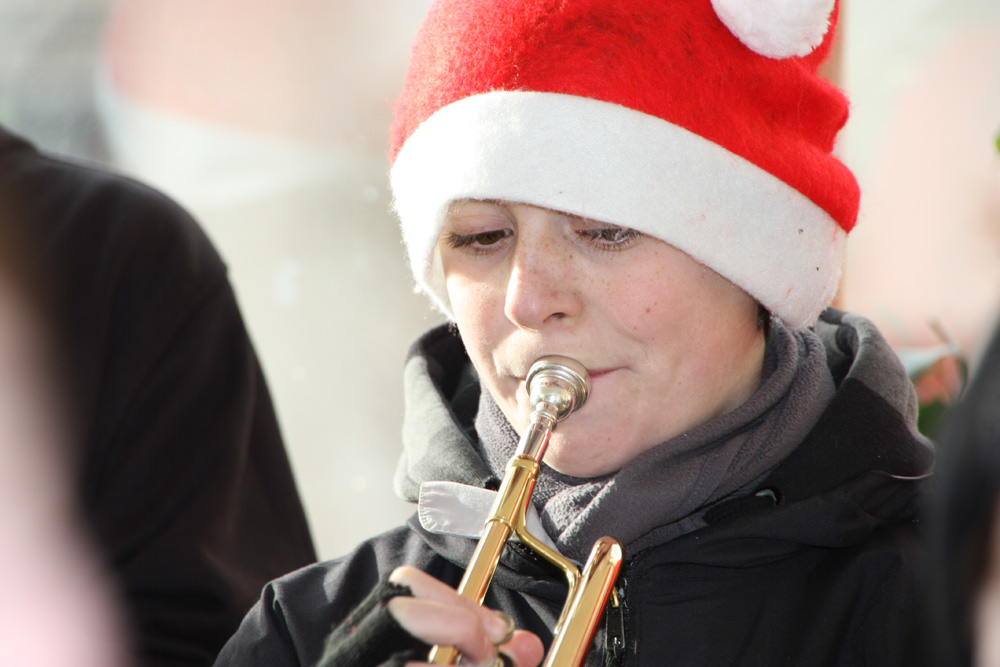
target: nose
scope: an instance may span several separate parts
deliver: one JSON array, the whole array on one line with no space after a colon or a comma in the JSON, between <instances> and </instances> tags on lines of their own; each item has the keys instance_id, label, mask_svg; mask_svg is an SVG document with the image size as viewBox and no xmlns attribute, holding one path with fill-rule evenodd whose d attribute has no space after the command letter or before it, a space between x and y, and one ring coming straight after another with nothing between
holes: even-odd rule
<instances>
[{"instance_id":1,"label":"nose","mask_svg":"<svg viewBox=\"0 0 1000 667\"><path fill-rule=\"evenodd\" d=\"M580 291L580 276L575 275L572 254L559 250L552 252L544 252L537 248L528 248L520 244L515 254L507 287L505 313L509 320L522 329L538 330L558 322L565 326L574 323L581 315L583 303Z\"/></svg>"}]
</instances>

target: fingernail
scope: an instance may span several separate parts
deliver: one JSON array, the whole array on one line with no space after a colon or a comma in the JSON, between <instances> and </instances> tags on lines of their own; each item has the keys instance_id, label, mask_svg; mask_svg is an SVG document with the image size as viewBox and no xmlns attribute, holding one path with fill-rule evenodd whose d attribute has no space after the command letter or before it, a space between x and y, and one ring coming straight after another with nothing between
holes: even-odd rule
<instances>
[{"instance_id":1,"label":"fingernail","mask_svg":"<svg viewBox=\"0 0 1000 667\"><path fill-rule=\"evenodd\" d=\"M504 612L495 610L493 616L488 623L487 632L495 647L506 643L510 641L513 635L515 628L514 620Z\"/></svg>"}]
</instances>

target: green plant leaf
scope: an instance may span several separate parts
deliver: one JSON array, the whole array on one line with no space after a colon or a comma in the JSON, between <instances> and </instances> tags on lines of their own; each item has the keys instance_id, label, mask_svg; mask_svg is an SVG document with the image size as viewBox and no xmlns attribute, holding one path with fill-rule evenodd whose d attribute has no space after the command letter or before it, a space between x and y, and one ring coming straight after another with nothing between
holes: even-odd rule
<instances>
[{"instance_id":1,"label":"green plant leaf","mask_svg":"<svg viewBox=\"0 0 1000 667\"><path fill-rule=\"evenodd\" d=\"M919 407L917 424L919 432L924 435L930 437L934 435L938 426L947 413L951 406L942 401L935 400L927 403L922 403Z\"/></svg>"}]
</instances>

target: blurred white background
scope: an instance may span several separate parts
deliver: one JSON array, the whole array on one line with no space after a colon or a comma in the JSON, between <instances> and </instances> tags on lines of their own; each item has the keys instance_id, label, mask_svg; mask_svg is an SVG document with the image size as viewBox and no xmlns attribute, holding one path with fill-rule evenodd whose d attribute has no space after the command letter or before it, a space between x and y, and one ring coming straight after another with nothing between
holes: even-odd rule
<instances>
[{"instance_id":1,"label":"blurred white background","mask_svg":"<svg viewBox=\"0 0 1000 667\"><path fill-rule=\"evenodd\" d=\"M393 97L401 83L409 43L429 0L0 0L0 122L52 151L104 164L149 182L178 199L200 220L226 260L270 385L321 558L335 557L365 537L399 523L411 510L391 493L391 477L399 450L402 362L411 339L440 319L413 290L389 204L385 147ZM838 77L852 98L853 114L839 150L860 178L864 195L861 219L852 239L840 305L872 316L898 346L938 342L929 323L938 320L974 358L1000 303L1000 159L994 141L1000 130L1000 4L993 0L854 0L845 10Z\"/></svg>"}]
</instances>

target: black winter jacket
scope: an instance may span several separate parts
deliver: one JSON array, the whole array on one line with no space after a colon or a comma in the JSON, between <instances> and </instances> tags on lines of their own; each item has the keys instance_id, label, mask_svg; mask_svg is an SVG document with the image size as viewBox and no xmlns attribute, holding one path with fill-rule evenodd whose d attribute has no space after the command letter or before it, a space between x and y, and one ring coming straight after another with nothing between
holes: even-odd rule
<instances>
[{"instance_id":1,"label":"black winter jacket","mask_svg":"<svg viewBox=\"0 0 1000 667\"><path fill-rule=\"evenodd\" d=\"M627 556L618 584L622 605L607 611L587 664L714 666L720 665L879 666L924 664L918 630L916 499L932 463L931 449L914 431L912 410L902 415L871 385L872 371L858 368L873 353L859 354L859 347L876 344L878 363L899 364L865 321L830 310L820 322L838 392L807 439L751 493L720 502L704 515L709 526ZM455 586L475 546L472 539L427 532L414 517L408 525L371 539L343 558L306 568L271 583L220 656L219 665L313 665L319 658L325 636L380 578L400 564L412 564ZM430 378L438 391L427 402L443 402L454 421L446 426L428 410L407 424L427 437L439 438L446 450L466 438L470 405L459 397L466 361L458 340L439 328L420 340L406 366L408 391ZM537 632L547 644L566 592L561 578L514 544L506 550L485 603L513 615L520 627ZM492 484L479 469L455 463L468 483ZM427 403L408 394L409 412ZM622 638L623 650L607 650L616 636Z\"/></svg>"}]
</instances>

